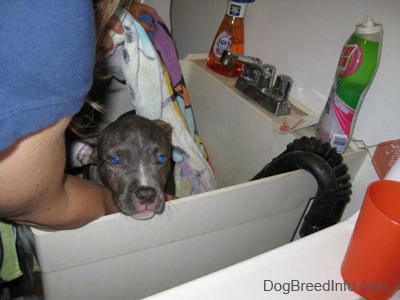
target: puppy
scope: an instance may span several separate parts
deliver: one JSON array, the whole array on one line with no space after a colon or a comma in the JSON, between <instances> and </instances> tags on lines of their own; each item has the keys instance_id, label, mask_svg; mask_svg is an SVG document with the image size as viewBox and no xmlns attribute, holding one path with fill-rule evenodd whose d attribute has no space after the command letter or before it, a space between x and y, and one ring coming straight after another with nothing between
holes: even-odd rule
<instances>
[{"instance_id":1,"label":"puppy","mask_svg":"<svg viewBox=\"0 0 400 300\"><path fill-rule=\"evenodd\" d=\"M128 112L109 125L96 136L76 142L71 149L71 161L74 167L87 166L84 176L90 180L108 187L112 194L113 200L123 214L139 219L150 219L154 214L163 212L165 204L164 190L169 194L174 194L173 164L171 160L172 152L171 138L172 134L172 126L161 120L152 121L136 115L132 112Z\"/></svg>"}]
</instances>

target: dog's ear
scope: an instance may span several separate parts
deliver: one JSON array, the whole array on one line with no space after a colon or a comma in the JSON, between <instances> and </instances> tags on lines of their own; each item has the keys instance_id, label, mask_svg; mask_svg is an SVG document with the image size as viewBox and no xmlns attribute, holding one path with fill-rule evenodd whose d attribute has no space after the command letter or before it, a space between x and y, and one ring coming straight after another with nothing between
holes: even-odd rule
<instances>
[{"instance_id":1,"label":"dog's ear","mask_svg":"<svg viewBox=\"0 0 400 300\"><path fill-rule=\"evenodd\" d=\"M171 139L172 135L173 127L168 123L164 121L157 119L158 120L153 120L153 122L162 127L164 130L169 136Z\"/></svg>"},{"instance_id":2,"label":"dog's ear","mask_svg":"<svg viewBox=\"0 0 400 300\"><path fill-rule=\"evenodd\" d=\"M77 167L81 167L86 165L95 164L97 157L97 139L98 141L97 135L89 138L78 140L72 143L70 150L70 163L73 168Z\"/></svg>"}]
</instances>

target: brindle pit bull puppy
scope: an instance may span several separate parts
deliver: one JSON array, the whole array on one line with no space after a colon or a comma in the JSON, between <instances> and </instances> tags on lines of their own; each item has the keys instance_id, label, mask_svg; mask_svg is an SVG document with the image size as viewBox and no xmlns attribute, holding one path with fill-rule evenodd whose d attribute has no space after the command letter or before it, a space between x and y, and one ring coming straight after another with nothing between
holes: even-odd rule
<instances>
[{"instance_id":1,"label":"brindle pit bull puppy","mask_svg":"<svg viewBox=\"0 0 400 300\"><path fill-rule=\"evenodd\" d=\"M172 126L161 120L150 120L136 115L132 112L128 112L109 125L96 136L75 143L71 152L71 160L74 167L87 165L85 177L109 188L112 193L112 198L123 214L139 219L149 219L156 213L163 213L165 202L165 192L173 195L175 189L171 162L172 150L171 140Z\"/></svg>"}]
</instances>

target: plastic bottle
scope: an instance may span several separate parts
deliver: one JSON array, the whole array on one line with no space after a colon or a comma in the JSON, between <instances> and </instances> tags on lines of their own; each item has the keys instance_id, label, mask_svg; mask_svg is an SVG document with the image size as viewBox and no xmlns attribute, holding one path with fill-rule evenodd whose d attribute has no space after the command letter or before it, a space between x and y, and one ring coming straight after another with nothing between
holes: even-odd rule
<instances>
[{"instance_id":1,"label":"plastic bottle","mask_svg":"<svg viewBox=\"0 0 400 300\"><path fill-rule=\"evenodd\" d=\"M240 75L242 71L242 63L238 61L231 67L224 66L219 62L221 55L224 50L230 50L237 53L242 54L244 53L244 18L246 9L248 3L254 2L254 0L228 0L227 10L225 15L216 34L207 59L207 66L216 72L229 77L235 77Z\"/></svg>"},{"instance_id":2,"label":"plastic bottle","mask_svg":"<svg viewBox=\"0 0 400 300\"><path fill-rule=\"evenodd\" d=\"M347 150L354 128L357 117L366 93L372 82L378 67L380 59L381 46L383 33L381 24L375 22L370 16L366 16L362 24L356 24L356 30L350 37L345 44L342 50L333 84L330 94L317 126L317 132L316 136L325 142L329 142L340 154Z\"/></svg>"}]
</instances>

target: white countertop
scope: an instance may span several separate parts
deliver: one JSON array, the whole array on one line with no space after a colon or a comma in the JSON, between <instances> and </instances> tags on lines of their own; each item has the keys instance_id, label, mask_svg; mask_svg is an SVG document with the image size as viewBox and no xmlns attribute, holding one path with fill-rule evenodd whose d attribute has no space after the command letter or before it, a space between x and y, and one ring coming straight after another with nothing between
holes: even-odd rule
<instances>
[{"instance_id":1,"label":"white countertop","mask_svg":"<svg viewBox=\"0 0 400 300\"><path fill-rule=\"evenodd\" d=\"M146 299L156 300L181 299L269 299L342 299L363 299L351 291L343 282L340 272L341 264L358 215L356 214L348 220L326 229L240 263L174 288L152 296ZM400 299L400 291L399 291L390 299ZM270 287L273 283L274 288Z\"/></svg>"}]
</instances>

